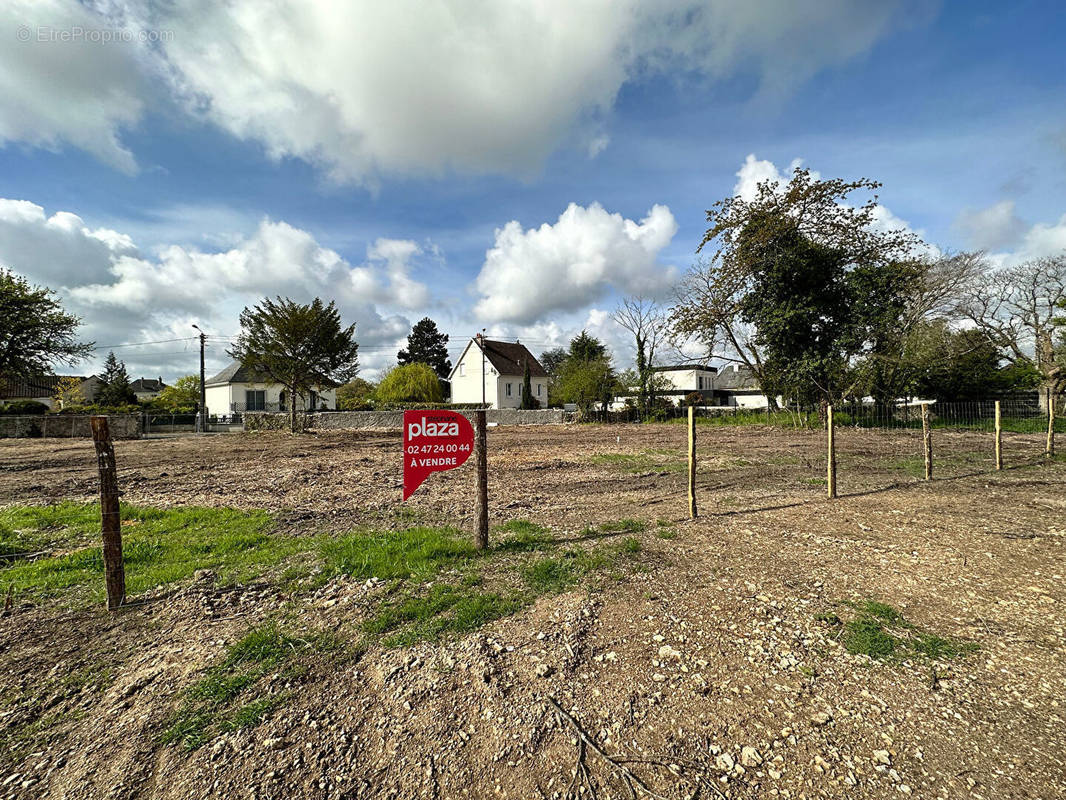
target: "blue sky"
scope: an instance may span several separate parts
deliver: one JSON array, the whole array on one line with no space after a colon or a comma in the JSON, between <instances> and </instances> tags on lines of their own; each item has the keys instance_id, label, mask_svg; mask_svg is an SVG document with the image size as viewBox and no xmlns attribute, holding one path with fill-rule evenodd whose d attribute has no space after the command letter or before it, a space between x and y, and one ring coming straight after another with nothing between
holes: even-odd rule
<instances>
[{"instance_id":1,"label":"blue sky","mask_svg":"<svg viewBox=\"0 0 1066 800\"><path fill-rule=\"evenodd\" d=\"M170 4L16 0L0 14L0 189L0 264L56 289L85 322L85 335L103 345L187 338L193 321L220 335L236 334L239 309L267 294L333 297L358 332L368 377L390 364L411 323L428 314L453 336L453 347L484 326L501 336L520 336L537 353L587 327L610 342L623 366L630 358L625 336L607 317L621 294L638 291L667 298L673 281L692 263L710 204L769 174L785 174L796 158L825 177L871 177L884 183L879 200L895 218L944 250L983 248L1008 261L1066 250L1066 17L1054 2L725 2L583 2L489 5L469 2L343 3L313 11L292 1ZM193 343L181 340L119 349L133 373L172 378L192 370ZM122 33L130 42L54 41L50 32L76 29ZM212 345L211 368L224 365L224 340Z\"/></svg>"}]
</instances>

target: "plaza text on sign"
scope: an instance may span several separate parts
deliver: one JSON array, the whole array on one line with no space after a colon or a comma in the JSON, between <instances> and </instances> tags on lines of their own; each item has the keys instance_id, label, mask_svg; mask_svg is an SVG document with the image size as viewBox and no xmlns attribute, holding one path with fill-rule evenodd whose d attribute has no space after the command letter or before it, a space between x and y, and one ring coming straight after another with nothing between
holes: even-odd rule
<instances>
[{"instance_id":1,"label":"plaza text on sign","mask_svg":"<svg viewBox=\"0 0 1066 800\"><path fill-rule=\"evenodd\" d=\"M474 433L470 422L461 414L451 411L409 411L404 411L403 430L403 500L407 499L424 481L431 473L455 468L463 464L473 451Z\"/></svg>"}]
</instances>

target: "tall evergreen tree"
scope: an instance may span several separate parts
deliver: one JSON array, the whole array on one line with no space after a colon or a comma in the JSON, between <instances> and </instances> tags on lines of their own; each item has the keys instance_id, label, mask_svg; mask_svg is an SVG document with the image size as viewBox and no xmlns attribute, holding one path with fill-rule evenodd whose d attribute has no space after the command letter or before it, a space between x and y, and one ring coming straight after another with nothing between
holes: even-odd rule
<instances>
[{"instance_id":1,"label":"tall evergreen tree","mask_svg":"<svg viewBox=\"0 0 1066 800\"><path fill-rule=\"evenodd\" d=\"M416 323L407 338L408 348L397 353L398 364L426 363L432 368L441 380L448 378L452 365L448 355L447 347L449 336L440 332L435 322L428 316Z\"/></svg>"},{"instance_id":2,"label":"tall evergreen tree","mask_svg":"<svg viewBox=\"0 0 1066 800\"><path fill-rule=\"evenodd\" d=\"M603 358L608 357L606 346L597 338L589 334L586 330L582 330L580 334L570 341L568 357L579 361L588 362Z\"/></svg>"},{"instance_id":3,"label":"tall evergreen tree","mask_svg":"<svg viewBox=\"0 0 1066 800\"><path fill-rule=\"evenodd\" d=\"M540 405L532 393L531 376L528 360L524 365L523 381L522 388L520 408L525 409L537 409Z\"/></svg>"},{"instance_id":4,"label":"tall evergreen tree","mask_svg":"<svg viewBox=\"0 0 1066 800\"><path fill-rule=\"evenodd\" d=\"M136 397L130 386L130 381L124 362L118 360L112 350L105 359L104 372L101 377L102 387L99 392L97 400L101 405L114 407L136 403Z\"/></svg>"}]
</instances>

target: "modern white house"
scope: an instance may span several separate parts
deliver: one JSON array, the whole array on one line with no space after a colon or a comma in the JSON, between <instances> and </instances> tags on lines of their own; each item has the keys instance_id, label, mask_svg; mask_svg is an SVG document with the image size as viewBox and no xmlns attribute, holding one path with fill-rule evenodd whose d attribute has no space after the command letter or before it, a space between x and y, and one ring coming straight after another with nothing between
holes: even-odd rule
<instances>
[{"instance_id":1,"label":"modern white house","mask_svg":"<svg viewBox=\"0 0 1066 800\"><path fill-rule=\"evenodd\" d=\"M532 397L544 408L548 404L548 374L528 349L519 342L490 341L479 334L471 339L456 362L449 376L452 403L472 404L485 402L487 408L518 408L521 403L521 395L525 369L529 367Z\"/></svg>"},{"instance_id":2,"label":"modern white house","mask_svg":"<svg viewBox=\"0 0 1066 800\"><path fill-rule=\"evenodd\" d=\"M216 416L238 414L247 411L289 411L291 399L284 387L263 376L253 374L238 362L234 361L219 373L205 381L205 398L208 414ZM337 410L336 387L331 384L317 387L306 397L296 397L297 410Z\"/></svg>"},{"instance_id":3,"label":"modern white house","mask_svg":"<svg viewBox=\"0 0 1066 800\"><path fill-rule=\"evenodd\" d=\"M657 382L656 395L678 405L689 395L697 393L702 396L702 406L727 406L741 408L766 408L768 404L767 398L760 389L756 380L748 369L732 365L720 369L704 364L691 363L677 365L653 367ZM623 408L628 401L635 401L636 397L618 396L611 407L616 410Z\"/></svg>"}]
</instances>

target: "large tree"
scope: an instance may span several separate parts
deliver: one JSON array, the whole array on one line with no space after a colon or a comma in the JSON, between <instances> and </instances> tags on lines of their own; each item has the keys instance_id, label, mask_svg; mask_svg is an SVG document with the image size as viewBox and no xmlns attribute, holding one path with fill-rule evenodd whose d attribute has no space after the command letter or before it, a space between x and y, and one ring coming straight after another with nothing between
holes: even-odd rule
<instances>
[{"instance_id":1,"label":"large tree","mask_svg":"<svg viewBox=\"0 0 1066 800\"><path fill-rule=\"evenodd\" d=\"M1013 364L1031 363L1041 375L1044 388L1060 394L1066 387L1066 341L1056 335L1056 318L1059 313L1058 305L1066 302L1066 253L1053 257L1043 258L1008 267L997 267L986 259L981 259L979 276L964 285L964 295L957 305L958 314L985 333Z\"/></svg>"},{"instance_id":2,"label":"large tree","mask_svg":"<svg viewBox=\"0 0 1066 800\"><path fill-rule=\"evenodd\" d=\"M51 289L30 284L27 280L8 270L0 268L0 377L27 377L51 373L55 362L72 365L89 356L93 350L93 343L78 343L75 333L80 322L79 318L64 311Z\"/></svg>"},{"instance_id":3,"label":"large tree","mask_svg":"<svg viewBox=\"0 0 1066 800\"><path fill-rule=\"evenodd\" d=\"M698 263L680 286L670 319L676 335L705 342L713 357L742 364L751 371L769 397L779 394L804 402L829 400L849 392L853 361L876 350L879 336L897 324L921 266L914 255L920 243L914 235L902 230L885 230L878 222L876 195L857 206L848 196L856 192L873 192L880 184L869 180L819 180L806 169L796 169L786 186L770 179L760 184L753 200L735 196L719 201L707 211L708 227L697 251L717 242L717 252Z\"/></svg>"},{"instance_id":4,"label":"large tree","mask_svg":"<svg viewBox=\"0 0 1066 800\"><path fill-rule=\"evenodd\" d=\"M945 319L920 324L908 338L903 359L907 374L907 395L944 401L980 400L1002 394L1030 389L1039 384L1040 376L1031 365L1004 364L1003 354L987 334L978 328L955 329Z\"/></svg>"},{"instance_id":5,"label":"large tree","mask_svg":"<svg viewBox=\"0 0 1066 800\"><path fill-rule=\"evenodd\" d=\"M657 384L653 370L655 358L660 342L666 338L667 315L663 309L654 301L639 295L624 298L614 312L613 319L634 337L638 406L642 414L648 414L655 401Z\"/></svg>"},{"instance_id":6,"label":"large tree","mask_svg":"<svg viewBox=\"0 0 1066 800\"><path fill-rule=\"evenodd\" d=\"M101 378L101 386L96 401L103 406L118 407L136 403L136 397L131 388L130 381L124 362L118 360L113 351L108 353Z\"/></svg>"},{"instance_id":7,"label":"large tree","mask_svg":"<svg viewBox=\"0 0 1066 800\"><path fill-rule=\"evenodd\" d=\"M449 336L440 332L435 322L430 317L426 317L415 324L407 338L407 348L398 352L398 364L424 363L430 365L441 380L447 379L452 367L447 348Z\"/></svg>"},{"instance_id":8,"label":"large tree","mask_svg":"<svg viewBox=\"0 0 1066 800\"><path fill-rule=\"evenodd\" d=\"M578 336L571 340L568 353L560 368L556 390L558 401L566 403L574 403L583 411L589 410L594 404L600 403L605 411L618 390L618 377L612 365L610 355L603 343L583 330Z\"/></svg>"},{"instance_id":9,"label":"large tree","mask_svg":"<svg viewBox=\"0 0 1066 800\"><path fill-rule=\"evenodd\" d=\"M548 377L547 382L548 398L550 402L554 402L555 392L557 383L562 365L567 357L567 349L560 347L556 347L543 352L539 358L539 361L547 373Z\"/></svg>"},{"instance_id":10,"label":"large tree","mask_svg":"<svg viewBox=\"0 0 1066 800\"><path fill-rule=\"evenodd\" d=\"M344 328L334 301L325 304L318 298L305 305L286 298L278 297L274 300L266 298L253 307L244 309L240 316L242 332L228 354L252 372L284 386L290 397L290 431L297 432L297 399L324 386L344 383L355 375L358 369L358 345L354 339L355 323Z\"/></svg>"}]
</instances>

